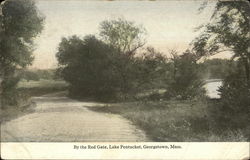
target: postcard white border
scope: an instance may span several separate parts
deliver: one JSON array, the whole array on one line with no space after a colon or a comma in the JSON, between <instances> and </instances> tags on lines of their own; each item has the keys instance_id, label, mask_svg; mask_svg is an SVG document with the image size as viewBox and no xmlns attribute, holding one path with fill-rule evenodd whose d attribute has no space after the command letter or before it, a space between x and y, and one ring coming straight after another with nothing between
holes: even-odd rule
<instances>
[{"instance_id":1,"label":"postcard white border","mask_svg":"<svg viewBox=\"0 0 250 160\"><path fill-rule=\"evenodd\" d=\"M149 142L143 143L139 142L125 143L116 142L94 143L82 143L78 142L74 143L46 143L42 142L36 143L21 143L5 142L1 144L1 158L4 159L173 159L192 160L233 160L245 160L249 158L249 142L204 142L187 143L181 142ZM99 145L101 146L106 145L106 146L113 145L127 145L131 146L135 145L139 145L143 147L143 145L152 146L171 146L169 145L181 146L181 148L157 149L74 149L74 145L78 146Z\"/></svg>"}]
</instances>

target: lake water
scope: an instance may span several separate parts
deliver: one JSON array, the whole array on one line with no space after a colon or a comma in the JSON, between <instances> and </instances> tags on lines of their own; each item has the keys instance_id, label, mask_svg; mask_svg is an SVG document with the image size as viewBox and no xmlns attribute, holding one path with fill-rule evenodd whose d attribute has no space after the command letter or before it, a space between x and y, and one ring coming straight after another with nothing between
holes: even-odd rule
<instances>
[{"instance_id":1,"label":"lake water","mask_svg":"<svg viewBox=\"0 0 250 160\"><path fill-rule=\"evenodd\" d=\"M222 80L220 79L208 79L210 80L206 80L206 85L205 83L204 87L206 90L206 94L209 98L214 99L219 99L220 97L220 92L218 90L220 86L221 88L222 84Z\"/></svg>"}]
</instances>

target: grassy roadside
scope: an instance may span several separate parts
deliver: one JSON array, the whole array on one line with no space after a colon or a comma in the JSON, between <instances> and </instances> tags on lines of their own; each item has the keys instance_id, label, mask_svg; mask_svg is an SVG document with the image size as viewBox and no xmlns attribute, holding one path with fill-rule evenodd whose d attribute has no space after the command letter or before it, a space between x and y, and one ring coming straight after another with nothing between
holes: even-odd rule
<instances>
[{"instance_id":1,"label":"grassy roadside","mask_svg":"<svg viewBox=\"0 0 250 160\"><path fill-rule=\"evenodd\" d=\"M11 120L26 114L34 111L33 109L35 104L31 102L30 98L34 96L42 96L42 95L56 92L63 91L67 89L67 84L63 81L45 80L41 80L39 81L20 81L17 88L18 95L18 104L15 106L9 106L5 107L1 107L0 118L1 123Z\"/></svg>"},{"instance_id":2,"label":"grassy roadside","mask_svg":"<svg viewBox=\"0 0 250 160\"><path fill-rule=\"evenodd\" d=\"M7 106L7 108L5 109L1 109L0 118L1 123L4 123L11 120L19 117L24 115L28 113L32 113L34 110L33 111L34 104L30 103L32 102L27 102L27 105L19 106Z\"/></svg>"},{"instance_id":3,"label":"grassy roadside","mask_svg":"<svg viewBox=\"0 0 250 160\"><path fill-rule=\"evenodd\" d=\"M170 101L154 102L144 102L122 103L109 105L101 107L89 107L89 109L100 112L106 112L110 113L119 114L124 117L130 120L135 125L139 128L145 131L148 136L154 141L167 141L165 142L174 141L186 142L217 141L246 141L245 137L243 137L241 133L229 133L226 137L222 135L217 135L211 130L211 126L208 113L207 112L207 104L203 102L199 101L188 101L168 100Z\"/></svg>"}]
</instances>

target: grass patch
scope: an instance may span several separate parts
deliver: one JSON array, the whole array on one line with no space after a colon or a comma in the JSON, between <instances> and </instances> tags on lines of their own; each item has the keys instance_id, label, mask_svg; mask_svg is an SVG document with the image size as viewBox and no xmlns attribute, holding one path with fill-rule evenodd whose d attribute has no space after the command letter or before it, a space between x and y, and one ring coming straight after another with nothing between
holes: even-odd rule
<instances>
[{"instance_id":1,"label":"grass patch","mask_svg":"<svg viewBox=\"0 0 250 160\"><path fill-rule=\"evenodd\" d=\"M183 141L188 142L195 141L199 142L203 141L245 141L247 140L242 133L238 132L231 131L224 135L223 134L219 135L214 133L211 128L210 123L210 118L207 113L207 103L200 101L191 101L169 100L171 101L153 102L143 102L123 103L115 104L99 107L88 107L92 110L100 112L105 112L119 114L128 119L139 128L143 129L150 138L154 141L167 141L165 142L174 141L181 142Z\"/></svg>"},{"instance_id":2,"label":"grass patch","mask_svg":"<svg viewBox=\"0 0 250 160\"><path fill-rule=\"evenodd\" d=\"M25 99L29 98L33 96L43 96L41 95L57 92L67 90L68 85L65 81L47 80L33 81L29 81L21 80L18 85L17 90L20 94L22 94L23 99Z\"/></svg>"},{"instance_id":3,"label":"grass patch","mask_svg":"<svg viewBox=\"0 0 250 160\"><path fill-rule=\"evenodd\" d=\"M26 105L18 106L8 106L3 109L1 107L0 119L1 123L3 123L19 117L24 115L28 113L32 113L34 110L34 104L32 104L29 100Z\"/></svg>"},{"instance_id":4,"label":"grass patch","mask_svg":"<svg viewBox=\"0 0 250 160\"><path fill-rule=\"evenodd\" d=\"M46 89L50 88L59 89L65 88L64 89L69 85L64 81L60 80L43 80L43 79L38 81L34 81L30 80L32 81L21 80L18 84L18 89L31 89L44 88L48 88Z\"/></svg>"}]
</instances>

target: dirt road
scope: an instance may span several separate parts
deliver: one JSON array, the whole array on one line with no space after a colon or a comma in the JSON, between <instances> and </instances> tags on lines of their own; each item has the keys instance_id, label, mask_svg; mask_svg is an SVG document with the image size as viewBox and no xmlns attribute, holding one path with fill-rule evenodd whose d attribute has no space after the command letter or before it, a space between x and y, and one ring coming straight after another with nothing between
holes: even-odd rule
<instances>
[{"instance_id":1,"label":"dirt road","mask_svg":"<svg viewBox=\"0 0 250 160\"><path fill-rule=\"evenodd\" d=\"M114 142L126 142L149 141L143 131L138 129L129 121L118 115L94 112L85 108L104 104L85 102L81 102L70 99L66 97L43 97L35 97L31 100L35 102L35 112L18 118L1 125L1 141L16 142L71 142L75 141L88 142L103 142L107 141Z\"/></svg>"}]
</instances>

